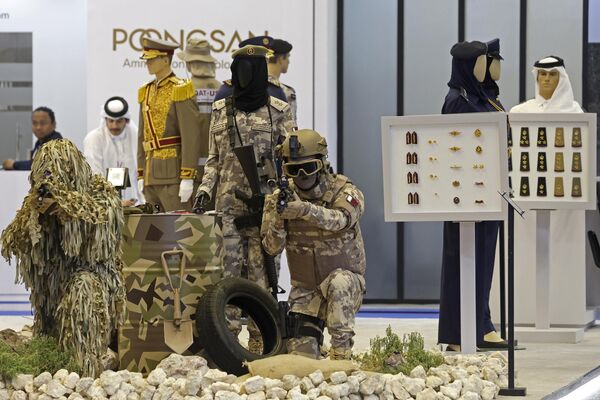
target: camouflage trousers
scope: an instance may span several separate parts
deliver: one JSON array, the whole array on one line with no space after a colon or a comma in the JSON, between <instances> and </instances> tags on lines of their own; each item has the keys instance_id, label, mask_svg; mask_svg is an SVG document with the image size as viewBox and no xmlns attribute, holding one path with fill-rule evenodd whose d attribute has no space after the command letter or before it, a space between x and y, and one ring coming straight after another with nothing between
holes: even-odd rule
<instances>
[{"instance_id":1,"label":"camouflage trousers","mask_svg":"<svg viewBox=\"0 0 600 400\"><path fill-rule=\"evenodd\" d=\"M144 186L143 193L147 202L153 204L160 204L161 208L161 212L165 212L177 210L182 210L191 211L193 197L185 203L181 203L179 195L179 184L174 184L170 185L156 185Z\"/></svg>"},{"instance_id":2,"label":"camouflage trousers","mask_svg":"<svg viewBox=\"0 0 600 400\"><path fill-rule=\"evenodd\" d=\"M264 262L259 227L246 228L239 230L235 227L234 220L235 217L230 215L224 215L222 219L223 223L223 249L224 253L223 260L224 270L223 277L244 277L264 288L267 289L268 283ZM241 310L236 307L227 306L226 313L229 329L236 337L241 330ZM249 321L248 328L251 340L260 340L260 333L253 321Z\"/></svg>"},{"instance_id":3,"label":"camouflage trousers","mask_svg":"<svg viewBox=\"0 0 600 400\"><path fill-rule=\"evenodd\" d=\"M325 321L326 326L331 337L331 347L330 358L335 359L349 358L354 344L354 335L355 315L361 305L365 286L364 276L339 268L331 272L328 276L316 289L312 290L299 287L292 287L289 297L290 311L317 317ZM302 355L313 358L318 358L320 353L317 341L314 337L301 337L288 340L287 348L288 353Z\"/></svg>"}]
</instances>

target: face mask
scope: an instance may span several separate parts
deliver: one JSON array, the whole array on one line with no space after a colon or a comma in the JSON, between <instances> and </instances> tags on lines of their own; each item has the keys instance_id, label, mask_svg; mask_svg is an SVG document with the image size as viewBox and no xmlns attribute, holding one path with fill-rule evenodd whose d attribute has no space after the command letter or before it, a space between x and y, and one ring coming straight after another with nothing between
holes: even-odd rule
<instances>
[{"instance_id":1,"label":"face mask","mask_svg":"<svg viewBox=\"0 0 600 400\"><path fill-rule=\"evenodd\" d=\"M478 82L483 82L485 78L485 75L487 66L486 55L484 54L478 57L476 61L473 69L473 73Z\"/></svg>"}]
</instances>

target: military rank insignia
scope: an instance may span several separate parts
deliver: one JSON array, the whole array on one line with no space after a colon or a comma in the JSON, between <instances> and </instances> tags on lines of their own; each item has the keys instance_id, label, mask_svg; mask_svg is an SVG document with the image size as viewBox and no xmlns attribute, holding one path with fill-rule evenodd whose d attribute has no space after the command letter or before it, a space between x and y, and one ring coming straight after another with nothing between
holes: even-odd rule
<instances>
[{"instance_id":1,"label":"military rank insignia","mask_svg":"<svg viewBox=\"0 0 600 400\"><path fill-rule=\"evenodd\" d=\"M582 172L581 155L581 153L579 152L575 152L573 153L572 166L572 172Z\"/></svg>"},{"instance_id":2,"label":"military rank insignia","mask_svg":"<svg viewBox=\"0 0 600 400\"><path fill-rule=\"evenodd\" d=\"M579 127L575 127L573 128L572 137L572 147L581 147L582 145L581 129Z\"/></svg>"},{"instance_id":3,"label":"military rank insignia","mask_svg":"<svg viewBox=\"0 0 600 400\"><path fill-rule=\"evenodd\" d=\"M555 177L554 186L554 196L557 197L563 197L564 195L564 191L563 178L561 177Z\"/></svg>"},{"instance_id":4,"label":"military rank insignia","mask_svg":"<svg viewBox=\"0 0 600 400\"><path fill-rule=\"evenodd\" d=\"M521 130L520 139L519 143L521 147L529 147L530 145L529 135L529 131L527 127L522 127Z\"/></svg>"},{"instance_id":5,"label":"military rank insignia","mask_svg":"<svg viewBox=\"0 0 600 400\"><path fill-rule=\"evenodd\" d=\"M346 200L349 203L354 207L358 207L359 203L359 201L354 197L350 195L347 195Z\"/></svg>"},{"instance_id":6,"label":"military rank insignia","mask_svg":"<svg viewBox=\"0 0 600 400\"><path fill-rule=\"evenodd\" d=\"M520 169L520 171L525 172L526 172L530 171L529 162L529 157L528 152L521 152Z\"/></svg>"},{"instance_id":7,"label":"military rank insignia","mask_svg":"<svg viewBox=\"0 0 600 400\"><path fill-rule=\"evenodd\" d=\"M564 157L562 152L556 152L555 154L554 171L557 172L564 172Z\"/></svg>"},{"instance_id":8,"label":"military rank insignia","mask_svg":"<svg viewBox=\"0 0 600 400\"><path fill-rule=\"evenodd\" d=\"M564 147L564 128L560 127L557 127L555 133L555 147Z\"/></svg>"},{"instance_id":9,"label":"military rank insignia","mask_svg":"<svg viewBox=\"0 0 600 400\"><path fill-rule=\"evenodd\" d=\"M540 152L538 153L537 166L537 171L540 172L545 172L547 171L546 154L545 152Z\"/></svg>"},{"instance_id":10,"label":"military rank insignia","mask_svg":"<svg viewBox=\"0 0 600 400\"><path fill-rule=\"evenodd\" d=\"M544 197L546 196L546 178L544 177L538 177L537 186L537 196Z\"/></svg>"},{"instance_id":11,"label":"military rank insignia","mask_svg":"<svg viewBox=\"0 0 600 400\"><path fill-rule=\"evenodd\" d=\"M581 185L581 178L579 177L574 177L572 181L572 197L580 197L582 196Z\"/></svg>"},{"instance_id":12,"label":"military rank insignia","mask_svg":"<svg viewBox=\"0 0 600 400\"><path fill-rule=\"evenodd\" d=\"M546 128L542 127L540 127L539 129L538 127L537 146L540 147L546 147L547 145L547 139L546 132Z\"/></svg>"},{"instance_id":13,"label":"military rank insignia","mask_svg":"<svg viewBox=\"0 0 600 400\"><path fill-rule=\"evenodd\" d=\"M521 176L520 189L520 196L526 197L524 196L529 196L530 192L529 191L529 181L528 177L523 176L522 178Z\"/></svg>"}]
</instances>

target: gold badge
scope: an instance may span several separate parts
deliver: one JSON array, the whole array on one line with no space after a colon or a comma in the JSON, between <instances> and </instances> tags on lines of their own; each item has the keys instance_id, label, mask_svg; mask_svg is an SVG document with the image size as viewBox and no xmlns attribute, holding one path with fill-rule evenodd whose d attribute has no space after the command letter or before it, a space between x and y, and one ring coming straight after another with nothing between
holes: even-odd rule
<instances>
[{"instance_id":1,"label":"gold badge","mask_svg":"<svg viewBox=\"0 0 600 400\"><path fill-rule=\"evenodd\" d=\"M476 129L474 132L475 137L481 137L482 133L480 129Z\"/></svg>"},{"instance_id":2,"label":"gold badge","mask_svg":"<svg viewBox=\"0 0 600 400\"><path fill-rule=\"evenodd\" d=\"M251 47L247 49L247 54L249 55L253 55L255 53L255 49Z\"/></svg>"},{"instance_id":3,"label":"gold badge","mask_svg":"<svg viewBox=\"0 0 600 400\"><path fill-rule=\"evenodd\" d=\"M475 150L478 154L482 153L482 147L480 146L476 146Z\"/></svg>"},{"instance_id":4,"label":"gold badge","mask_svg":"<svg viewBox=\"0 0 600 400\"><path fill-rule=\"evenodd\" d=\"M262 41L265 46L269 44L269 40L267 38L263 38L263 39Z\"/></svg>"}]
</instances>

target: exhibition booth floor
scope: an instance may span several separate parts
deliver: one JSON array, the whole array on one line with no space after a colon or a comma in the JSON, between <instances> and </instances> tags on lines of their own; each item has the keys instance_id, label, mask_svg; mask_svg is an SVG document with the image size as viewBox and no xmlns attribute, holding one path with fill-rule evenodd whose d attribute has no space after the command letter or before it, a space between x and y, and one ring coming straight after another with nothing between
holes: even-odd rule
<instances>
[{"instance_id":1,"label":"exhibition booth floor","mask_svg":"<svg viewBox=\"0 0 600 400\"><path fill-rule=\"evenodd\" d=\"M527 387L527 399L541 399L576 380L600 365L600 326L589 328L580 344L519 343L527 349L515 352L516 362L515 368L517 377L516 386ZM389 324L398 336L415 331L419 332L424 336L426 348L436 347L438 322L435 318L366 318L358 317L356 327L355 350L360 351L369 348L369 340L377 335L385 337L385 329ZM16 316L0 316L0 329L11 328L17 330L21 329L23 325L32 323L32 317Z\"/></svg>"}]
</instances>

